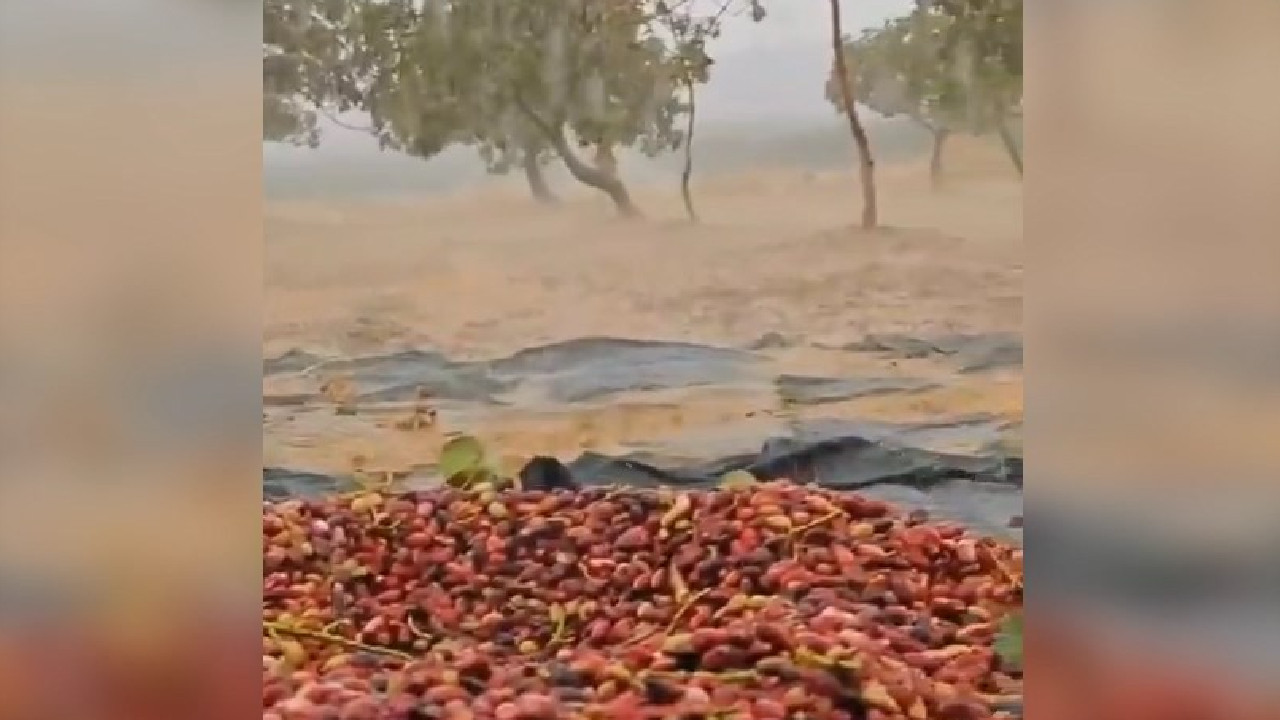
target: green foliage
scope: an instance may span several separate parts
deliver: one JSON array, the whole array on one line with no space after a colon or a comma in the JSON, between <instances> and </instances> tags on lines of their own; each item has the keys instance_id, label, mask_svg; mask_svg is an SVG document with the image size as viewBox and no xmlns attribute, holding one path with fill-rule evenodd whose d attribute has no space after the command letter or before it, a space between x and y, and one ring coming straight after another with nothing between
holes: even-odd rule
<instances>
[{"instance_id":1,"label":"green foliage","mask_svg":"<svg viewBox=\"0 0 1280 720\"><path fill-rule=\"evenodd\" d=\"M442 448L438 462L438 467L441 477L449 484L455 484L455 479L468 477L488 469L487 457L483 446L477 438L465 434L449 439Z\"/></svg>"},{"instance_id":2,"label":"green foliage","mask_svg":"<svg viewBox=\"0 0 1280 720\"><path fill-rule=\"evenodd\" d=\"M915 11L847 41L846 55L856 100L884 116L907 116L935 130L966 130L976 133L990 132L1020 105L1022 90L1022 0L935 0L919 5ZM826 85L826 98L841 112L838 81L833 71Z\"/></svg>"},{"instance_id":3,"label":"green foliage","mask_svg":"<svg viewBox=\"0 0 1280 720\"><path fill-rule=\"evenodd\" d=\"M263 91L263 138L268 141L315 147L319 145L319 132L316 126L316 117L314 111L287 95L279 95Z\"/></svg>"},{"instance_id":4,"label":"green foliage","mask_svg":"<svg viewBox=\"0 0 1280 720\"><path fill-rule=\"evenodd\" d=\"M428 158L452 144L474 145L491 171L504 172L532 152L544 160L550 158L558 135L568 128L581 145L630 146L652 156L679 147L683 138L675 123L687 106L677 95L682 77L705 83L711 63L704 50L711 23L695 22L693 31L680 36L659 32L665 19L690 17L687 0L676 7L640 0L588 0L574 4L554 0L264 0L264 137L315 143L315 110L328 115L354 109L368 112L380 146Z\"/></svg>"},{"instance_id":5,"label":"green foliage","mask_svg":"<svg viewBox=\"0 0 1280 720\"><path fill-rule=\"evenodd\" d=\"M761 22L766 16L765 7L757 0L746 0L744 7L738 0L712 0L702 3L697 0L678 0L672 3L659 0L654 5L649 24L649 32L662 37L671 50L668 63L672 80L678 85L706 83L710 78L710 70L714 62L707 51L710 42L720 37L723 31L723 18L731 12L749 11L752 21Z\"/></svg>"},{"instance_id":6,"label":"green foliage","mask_svg":"<svg viewBox=\"0 0 1280 720\"><path fill-rule=\"evenodd\" d=\"M972 51L978 74L992 84L1015 81L1020 86L1023 73L1023 0L930 0L930 12L950 18L956 31L949 35L942 51L942 58L957 63L964 52Z\"/></svg>"},{"instance_id":7,"label":"green foliage","mask_svg":"<svg viewBox=\"0 0 1280 720\"><path fill-rule=\"evenodd\" d=\"M340 80L342 67L340 28L347 14L347 6L340 2L295 2L288 0L265 0L263 7L263 131L265 140L316 146L319 141L315 109L334 93L333 88Z\"/></svg>"}]
</instances>

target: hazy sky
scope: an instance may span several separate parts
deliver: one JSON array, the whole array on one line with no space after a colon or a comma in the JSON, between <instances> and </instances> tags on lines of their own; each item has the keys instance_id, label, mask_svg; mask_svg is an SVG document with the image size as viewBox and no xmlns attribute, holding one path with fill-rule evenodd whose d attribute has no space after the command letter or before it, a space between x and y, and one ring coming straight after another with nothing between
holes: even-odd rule
<instances>
[{"instance_id":1,"label":"hazy sky","mask_svg":"<svg viewBox=\"0 0 1280 720\"><path fill-rule=\"evenodd\" d=\"M830 62L830 24L827 0L764 0L770 15L758 25L745 17L733 19L737 26L728 28L712 51L718 61L711 82L699 99L699 111L709 119L801 119L832 116L832 110L823 98L823 84ZM854 34L863 28L879 25L886 19L909 11L913 0L841 0L845 33Z\"/></svg>"},{"instance_id":2,"label":"hazy sky","mask_svg":"<svg viewBox=\"0 0 1280 720\"><path fill-rule=\"evenodd\" d=\"M710 83L699 93L699 118L710 121L820 121L835 115L823 96L823 84L830 61L830 25L828 0L764 0L770 15L758 25L745 16L729 20L730 25L711 50L717 61ZM908 12L913 5L913 0L841 0L845 33L850 33L881 24L885 19ZM272 144L264 146L264 158L284 157L304 151L338 155L377 149L372 139L359 133L327 126L321 149L314 151Z\"/></svg>"}]
</instances>

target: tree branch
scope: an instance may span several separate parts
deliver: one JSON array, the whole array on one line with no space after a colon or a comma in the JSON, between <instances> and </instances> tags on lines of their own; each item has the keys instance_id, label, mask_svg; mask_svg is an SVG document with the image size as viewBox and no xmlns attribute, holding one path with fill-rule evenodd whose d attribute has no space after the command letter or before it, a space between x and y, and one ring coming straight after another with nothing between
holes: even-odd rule
<instances>
[{"instance_id":1,"label":"tree branch","mask_svg":"<svg viewBox=\"0 0 1280 720\"><path fill-rule=\"evenodd\" d=\"M377 129L371 126L362 127L349 124L344 121L340 120L329 109L317 106L316 111L332 123L342 128L358 132L370 134L376 136L379 134Z\"/></svg>"},{"instance_id":2,"label":"tree branch","mask_svg":"<svg viewBox=\"0 0 1280 720\"><path fill-rule=\"evenodd\" d=\"M558 132L553 125L538 114L524 99L519 90L516 90L512 95L512 100L515 105L530 121L539 131L549 138L554 138Z\"/></svg>"}]
</instances>

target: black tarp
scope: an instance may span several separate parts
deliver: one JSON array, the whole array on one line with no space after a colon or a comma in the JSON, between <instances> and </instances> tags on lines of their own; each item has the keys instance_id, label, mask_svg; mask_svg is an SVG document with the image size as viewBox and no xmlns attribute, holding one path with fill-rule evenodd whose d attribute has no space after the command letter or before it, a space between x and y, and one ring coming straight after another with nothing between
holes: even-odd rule
<instances>
[{"instance_id":1,"label":"black tarp","mask_svg":"<svg viewBox=\"0 0 1280 720\"><path fill-rule=\"evenodd\" d=\"M934 517L955 520L988 534L1018 538L1020 530L1010 527L1011 518L1022 515L1022 459L992 454L972 455L948 454L917 448L895 446L856 435L829 435L817 432L770 440L760 451L701 460L674 457L652 452L638 452L617 457L588 451L565 464L579 485L672 486L688 488L713 488L724 474L734 470L747 470L761 480L790 479L842 490L854 490L908 509L925 509ZM347 479L280 468L264 469L264 496L270 499L313 496L356 489Z\"/></svg>"},{"instance_id":2,"label":"black tarp","mask_svg":"<svg viewBox=\"0 0 1280 720\"><path fill-rule=\"evenodd\" d=\"M1008 526L1010 518L1021 513L1022 460L1008 455L996 441L1007 428L994 418L975 416L928 423L899 424L833 419L790 420L783 429L753 425L716 427L717 437L695 434L613 455L589 452L565 461L579 484L712 486L728 471L744 469L765 480L784 478L862 492L910 508L924 508L937 516L959 520L989 533L1020 534ZM419 386L438 399L488 406L536 397L540 408L550 408L650 391L705 387L745 389L774 394L779 406L815 406L875 394L920 392L937 386L935 381L906 377L821 377L771 373L762 349L782 341L755 343L755 351L682 343L609 338L584 338L527 349L492 360L455 360L430 350L411 350L370 357L330 360L298 350L263 362L266 376L297 374L311 367L348 374L362 392L358 401L369 405L413 399ZM1021 345L1018 338L994 335L915 339L892 336L871 337L843 348L851 352L880 352L895 356L913 356L920 353L959 356L963 370L976 371L1020 361ZM264 469L264 494L270 499L321 494L352 488L347 479L281 468ZM966 446L966 453L947 453L932 448ZM410 481L434 482L429 470ZM306 403L312 398L289 396L290 404Z\"/></svg>"}]
</instances>

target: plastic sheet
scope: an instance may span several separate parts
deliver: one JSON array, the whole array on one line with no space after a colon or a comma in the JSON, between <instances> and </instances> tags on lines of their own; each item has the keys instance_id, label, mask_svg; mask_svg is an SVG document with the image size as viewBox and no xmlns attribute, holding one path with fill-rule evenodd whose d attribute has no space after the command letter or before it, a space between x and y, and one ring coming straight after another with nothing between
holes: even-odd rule
<instances>
[{"instance_id":1,"label":"plastic sheet","mask_svg":"<svg viewBox=\"0 0 1280 720\"><path fill-rule=\"evenodd\" d=\"M779 426L748 422L696 429L615 455L587 452L566 464L577 484L712 486L728 471L743 469L763 480L785 478L867 493L909 509L924 508L937 517L958 520L992 535L1021 536L1009 521L1022 513L1022 461L1002 441L1010 428L998 418L976 415L923 423L902 424L830 418L792 419ZM367 406L413 399L420 386L435 398L476 404L550 408L648 391L703 387L752 388L775 393L781 405L817 406L870 395L919 392L939 387L936 381L907 377L825 377L770 373L768 358L760 352L683 343L606 338L585 338L528 349L493 360L457 361L433 351L414 350L362 358L329 360L296 350L263 363L266 376L297 374L313 367L348 375L362 391L357 401ZM1015 336L987 335L924 339L901 336L874 336L842 348L854 352L875 352L897 357L949 356L971 373L1021 362L1021 342ZM264 470L264 494L271 498L315 495L353 488L345 478L279 468ZM314 398L268 396L267 402L305 404ZM424 485L440 480L429 472L411 479ZM757 347L770 347L784 341L776 338Z\"/></svg>"}]
</instances>

